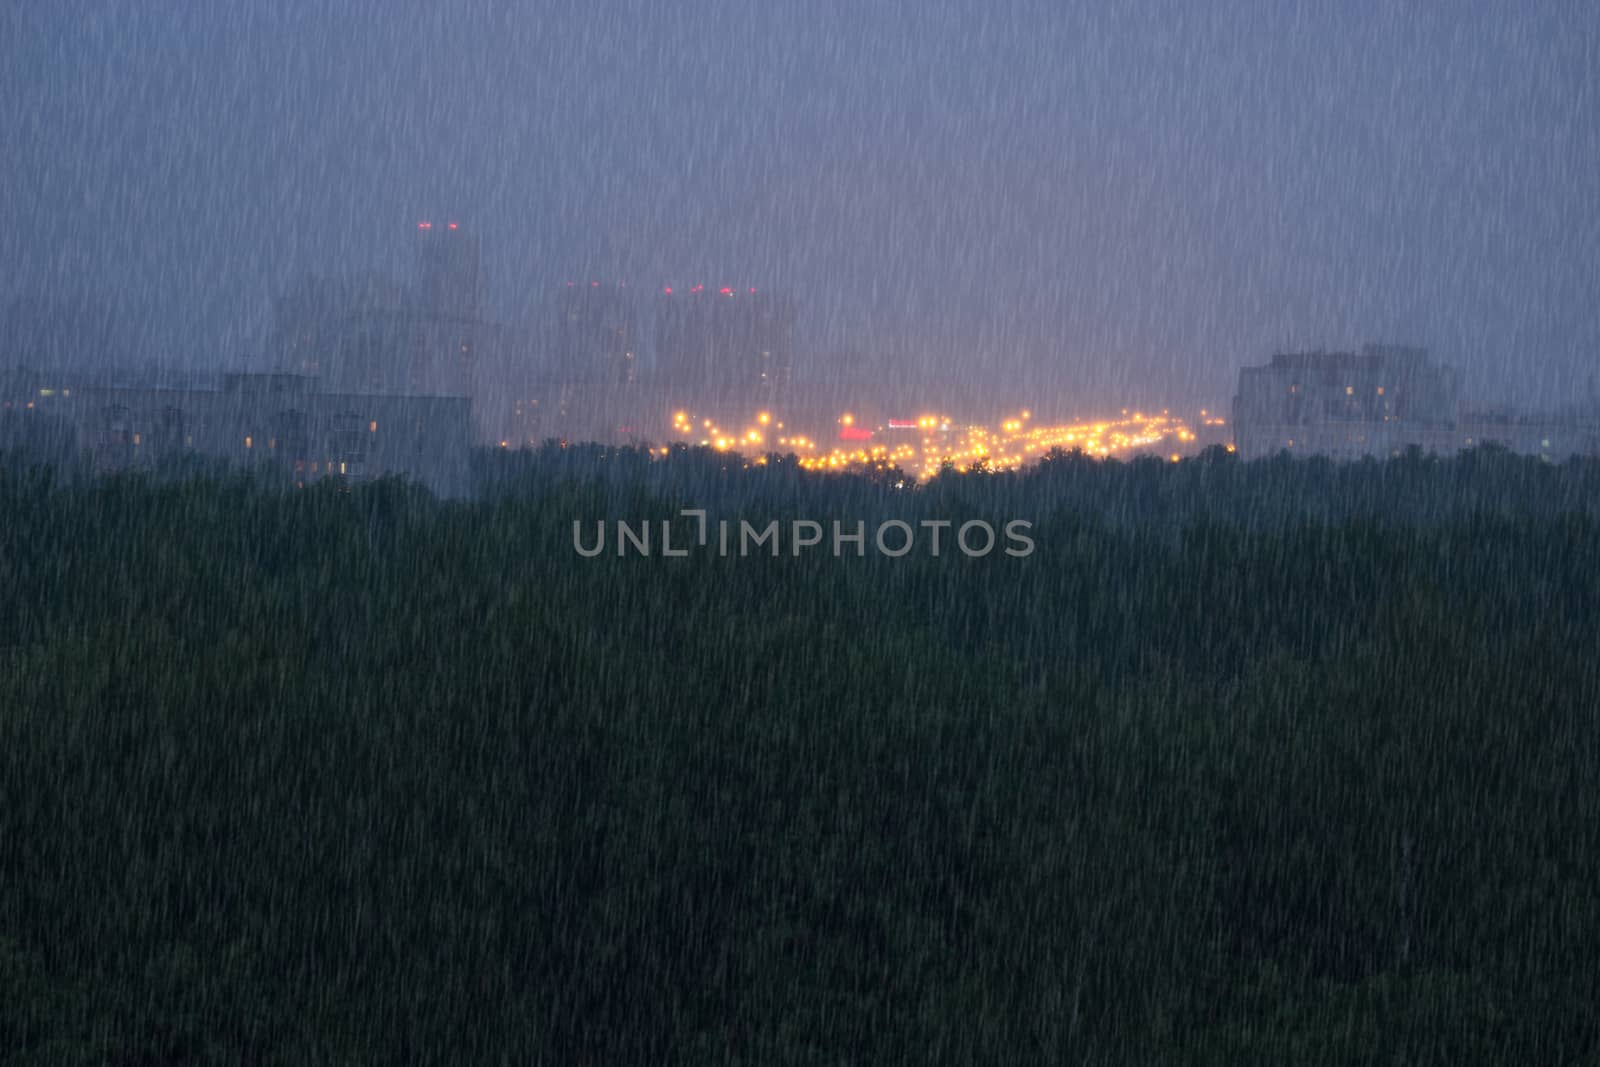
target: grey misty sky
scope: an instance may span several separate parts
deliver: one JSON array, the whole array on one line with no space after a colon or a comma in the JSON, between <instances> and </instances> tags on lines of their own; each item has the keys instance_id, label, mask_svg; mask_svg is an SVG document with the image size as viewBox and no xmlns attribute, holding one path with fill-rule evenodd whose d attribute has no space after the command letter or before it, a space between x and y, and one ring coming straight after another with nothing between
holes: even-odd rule
<instances>
[{"instance_id":1,"label":"grey misty sky","mask_svg":"<svg viewBox=\"0 0 1600 1067\"><path fill-rule=\"evenodd\" d=\"M1237 368L1283 347L1340 347L1378 339L1424 344L1461 368L1471 397L1551 404L1582 392L1600 360L1600 5L1589 3L1017 3L952 0L787 3L507 2L73 2L12 5L0 75L0 255L5 295L89 291L144 320L140 355L225 363L259 352L271 298L300 274L372 269L408 274L418 218L455 218L482 236L493 311L507 321L536 320L563 279L623 280L642 289L699 282L781 288L798 300L805 348L881 355L902 372L1005 393L1061 389L1087 406L1120 403L1218 404L1232 394Z\"/></svg>"}]
</instances>

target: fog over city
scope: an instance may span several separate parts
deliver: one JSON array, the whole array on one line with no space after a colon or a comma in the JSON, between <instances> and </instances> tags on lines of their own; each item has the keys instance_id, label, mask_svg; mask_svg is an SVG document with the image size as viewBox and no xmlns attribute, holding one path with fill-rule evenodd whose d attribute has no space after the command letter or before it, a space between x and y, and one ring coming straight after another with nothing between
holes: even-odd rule
<instances>
[{"instance_id":1,"label":"fog over city","mask_svg":"<svg viewBox=\"0 0 1600 1067\"><path fill-rule=\"evenodd\" d=\"M549 359L553 300L565 281L620 283L652 294L664 286L751 286L782 293L795 306L795 382L846 376L935 384L952 403L1030 404L1066 416L1144 405L1220 409L1234 393L1239 368L1286 350L1352 350L1368 340L1419 346L1459 371L1464 399L1548 409L1587 395L1600 351L1600 14L1583 3L1413 5L993 3L695 3L193 3L135 3L15 4L0 18L7 58L0 65L0 277L11 365L30 361L15 341L75 324L78 361L268 370L274 302L306 278L377 272L410 281L419 219L458 220L481 241L487 316L529 330L522 359Z\"/></svg>"},{"instance_id":2,"label":"fog over city","mask_svg":"<svg viewBox=\"0 0 1600 1067\"><path fill-rule=\"evenodd\" d=\"M0 32L0 1062L24 1064L404 1064L1595 1065L1600 1059L1600 0L8 0Z\"/></svg>"}]
</instances>

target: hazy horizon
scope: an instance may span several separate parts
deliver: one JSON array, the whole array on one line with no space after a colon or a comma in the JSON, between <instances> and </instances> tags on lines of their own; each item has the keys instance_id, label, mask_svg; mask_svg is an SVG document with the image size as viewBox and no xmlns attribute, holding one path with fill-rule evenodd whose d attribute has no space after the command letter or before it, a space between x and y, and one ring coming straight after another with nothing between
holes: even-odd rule
<instances>
[{"instance_id":1,"label":"hazy horizon","mask_svg":"<svg viewBox=\"0 0 1600 1067\"><path fill-rule=\"evenodd\" d=\"M1359 19L1305 5L1216 4L1202 11L1147 4L823 4L777 12L713 1L687 12L631 2L525 9L503 2L430 6L403 0L385 6L86 4L9 11L0 103L5 197L0 199L1 298L68 294L119 310L112 346L138 359L222 367L260 354L273 298L306 274L411 273L416 219L451 217L481 237L493 318L536 324L563 279L593 276L648 288L693 280L781 288L799 307L799 354L850 352L979 398L1054 391L1091 407L1223 404L1240 368L1284 349L1345 349L1370 341L1418 344L1461 370L1464 399L1547 408L1585 395L1600 346L1595 250L1600 247L1600 14L1579 4L1460 5L1444 16L1384 3Z\"/></svg>"}]
</instances>

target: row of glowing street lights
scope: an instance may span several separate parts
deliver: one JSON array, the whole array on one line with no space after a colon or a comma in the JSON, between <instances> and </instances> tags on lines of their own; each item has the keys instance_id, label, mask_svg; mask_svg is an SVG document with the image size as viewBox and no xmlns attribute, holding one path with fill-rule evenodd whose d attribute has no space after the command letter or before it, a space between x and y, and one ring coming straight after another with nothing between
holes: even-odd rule
<instances>
[{"instance_id":1,"label":"row of glowing street lights","mask_svg":"<svg viewBox=\"0 0 1600 1067\"><path fill-rule=\"evenodd\" d=\"M869 444L872 434L857 427L855 415L846 412L838 418L842 436L861 436L862 445L848 449L835 445L824 452L813 438L791 433L767 411L760 411L743 431L721 427L711 418L696 419L687 411L674 412L672 430L679 437L717 450L757 455L756 463L764 463L766 454L777 451L795 454L801 467L808 470L885 469L896 466L927 480L948 464L963 473L976 467L993 471L1015 470L1057 448L1103 457L1132 452L1164 451L1174 443L1185 447L1196 439L1184 420L1165 409L1158 415L1123 409L1120 417L1068 424L1036 425L1029 410L1002 421L997 429L978 424L956 425L947 415L925 414L915 420L876 428L878 433L913 435L903 439ZM1221 428L1225 421L1202 410L1202 425ZM1181 456L1173 451L1169 457L1175 463Z\"/></svg>"},{"instance_id":2,"label":"row of glowing street lights","mask_svg":"<svg viewBox=\"0 0 1600 1067\"><path fill-rule=\"evenodd\" d=\"M676 411L673 416L673 433L692 440L698 437L697 444L723 451L742 451L759 450L764 453L780 449L796 452L811 452L817 447L815 442L802 435L784 433L784 422L774 420L770 412L760 411L744 431L729 430L719 426L714 420L707 418L697 421L684 411ZM769 446L770 437L776 448ZM666 454L671 450L664 448L662 454Z\"/></svg>"}]
</instances>

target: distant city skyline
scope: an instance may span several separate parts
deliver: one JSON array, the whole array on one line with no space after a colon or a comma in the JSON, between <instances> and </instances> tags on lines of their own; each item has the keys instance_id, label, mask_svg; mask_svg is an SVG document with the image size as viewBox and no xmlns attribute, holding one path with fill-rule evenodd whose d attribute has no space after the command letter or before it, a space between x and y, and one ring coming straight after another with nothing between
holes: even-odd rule
<instances>
[{"instance_id":1,"label":"distant city skyline","mask_svg":"<svg viewBox=\"0 0 1600 1067\"><path fill-rule=\"evenodd\" d=\"M1600 353L1600 61L1600 12L1585 4L1467 2L1436 12L1388 2L1364 10L1227 1L1190 8L1062 2L820 3L787 9L711 0L689 11L601 0L570 8L469 1L441 10L414 0L338 10L300 0L261 5L18 5L6 15L8 61L0 67L1 299L78 293L111 306L128 325L113 344L131 357L232 364L261 352L273 299L306 274L407 273L418 219L456 219L482 239L488 315L511 324L537 323L552 287L581 276L637 286L752 279L798 300L808 352L860 351L915 378L974 392L1071 390L1085 405L1227 400L1236 368L1280 350L1352 347L1373 339L1423 346L1461 369L1464 394L1546 406L1583 391Z\"/></svg>"}]
</instances>

